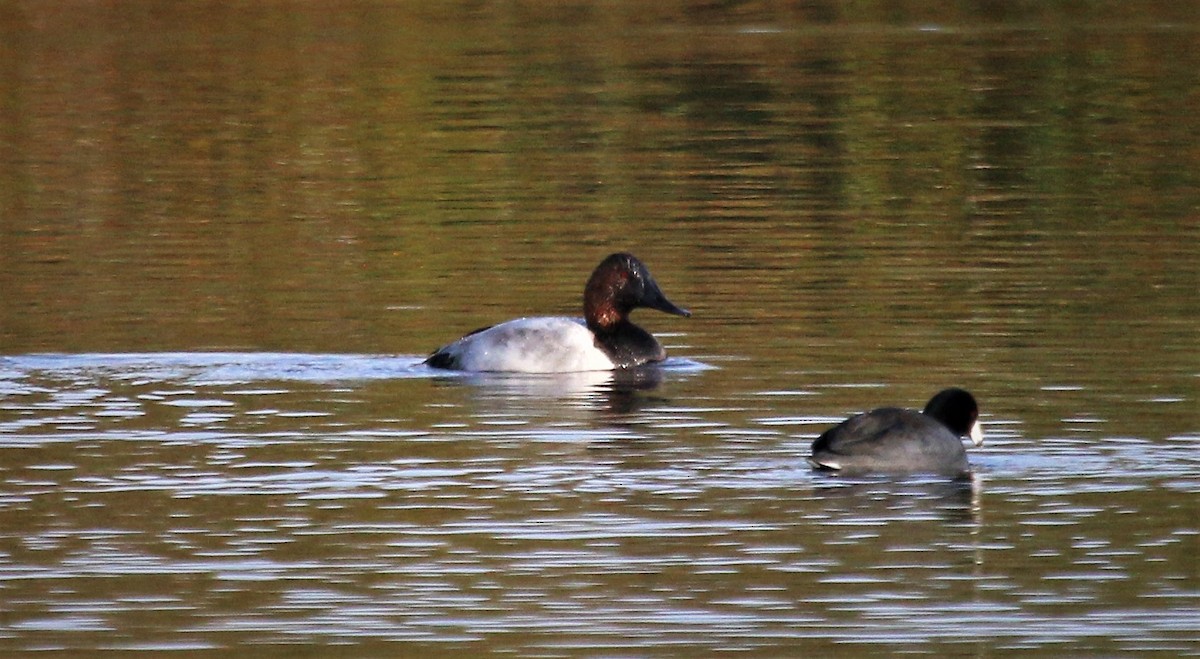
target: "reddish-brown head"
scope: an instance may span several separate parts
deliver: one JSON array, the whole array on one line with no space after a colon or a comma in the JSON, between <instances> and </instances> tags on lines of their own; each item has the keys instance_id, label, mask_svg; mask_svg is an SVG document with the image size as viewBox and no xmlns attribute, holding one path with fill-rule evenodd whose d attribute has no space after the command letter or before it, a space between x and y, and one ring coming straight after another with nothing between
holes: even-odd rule
<instances>
[{"instance_id":1,"label":"reddish-brown head","mask_svg":"<svg viewBox=\"0 0 1200 659\"><path fill-rule=\"evenodd\" d=\"M594 332L610 332L627 320L629 313L636 307L646 307L681 316L690 316L690 312L671 303L662 292L644 264L630 253L615 253L603 260L594 271L587 283L584 293L584 313L587 324Z\"/></svg>"}]
</instances>

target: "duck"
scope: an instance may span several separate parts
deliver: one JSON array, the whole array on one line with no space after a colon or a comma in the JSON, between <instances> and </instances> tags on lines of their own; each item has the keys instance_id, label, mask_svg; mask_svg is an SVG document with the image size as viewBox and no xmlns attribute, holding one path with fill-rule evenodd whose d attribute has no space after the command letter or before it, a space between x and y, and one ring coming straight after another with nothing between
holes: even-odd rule
<instances>
[{"instance_id":1,"label":"duck","mask_svg":"<svg viewBox=\"0 0 1200 659\"><path fill-rule=\"evenodd\" d=\"M666 360L666 351L654 336L629 320L630 311L642 307L688 318L692 313L670 302L643 263L631 253L618 252L604 258L589 277L583 292L583 318L565 317L525 317L478 329L434 351L423 363L434 368L464 371L493 372L552 373L629 369Z\"/></svg>"},{"instance_id":2,"label":"duck","mask_svg":"<svg viewBox=\"0 0 1200 659\"><path fill-rule=\"evenodd\" d=\"M892 407L884 407L855 415L822 433L813 443L809 461L815 469L847 473L872 472L924 472L964 476L970 470L962 438L969 437L975 446L982 446L983 440L978 404L972 394L962 388L952 387L940 391L930 399L922 411Z\"/></svg>"}]
</instances>

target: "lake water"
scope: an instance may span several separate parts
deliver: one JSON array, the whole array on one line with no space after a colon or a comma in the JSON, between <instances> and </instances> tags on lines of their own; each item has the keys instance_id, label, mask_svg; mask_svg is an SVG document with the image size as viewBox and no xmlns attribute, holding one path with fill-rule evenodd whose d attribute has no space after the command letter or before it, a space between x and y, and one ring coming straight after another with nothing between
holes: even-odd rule
<instances>
[{"instance_id":1,"label":"lake water","mask_svg":"<svg viewBox=\"0 0 1200 659\"><path fill-rule=\"evenodd\" d=\"M653 3L525 3L10 3L0 15L0 654L77 655L109 650L267 656L1018 656L1200 656L1200 14L1193 3ZM635 315L671 352L663 367L632 375L460 376L421 367L426 352L479 326L522 315L578 313L583 280L608 252L636 252L689 319L642 310ZM812 472L803 460L820 430L854 412L888 403L919 407L940 387L967 386L980 399L987 442L970 453L972 478L832 477Z\"/></svg>"}]
</instances>

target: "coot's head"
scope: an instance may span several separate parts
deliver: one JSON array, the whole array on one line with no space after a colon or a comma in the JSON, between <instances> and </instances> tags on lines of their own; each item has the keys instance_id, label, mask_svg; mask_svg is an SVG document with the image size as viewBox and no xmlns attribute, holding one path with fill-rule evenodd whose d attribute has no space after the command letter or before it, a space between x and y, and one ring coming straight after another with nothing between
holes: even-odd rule
<instances>
[{"instance_id":1,"label":"coot's head","mask_svg":"<svg viewBox=\"0 0 1200 659\"><path fill-rule=\"evenodd\" d=\"M975 398L966 390L959 388L948 388L940 392L930 399L922 412L927 415L938 420L959 436L969 436L976 447L983 444L982 428L979 422L979 410Z\"/></svg>"}]
</instances>

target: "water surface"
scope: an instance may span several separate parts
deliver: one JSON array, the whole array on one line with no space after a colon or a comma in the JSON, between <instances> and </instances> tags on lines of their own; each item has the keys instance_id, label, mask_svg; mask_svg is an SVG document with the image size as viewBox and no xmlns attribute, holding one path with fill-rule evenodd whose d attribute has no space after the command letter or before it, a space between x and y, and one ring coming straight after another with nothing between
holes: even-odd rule
<instances>
[{"instance_id":1,"label":"water surface","mask_svg":"<svg viewBox=\"0 0 1200 659\"><path fill-rule=\"evenodd\" d=\"M8 654L177 650L264 655L769 656L996 655L1049 656L1197 655L1200 443L1200 200L1198 19L1188 3L1054 7L811 3L786 10L757 3L405 6L343 2L318 6L74 7L22 4L0 11L0 558L0 648ZM672 356L664 366L626 375L461 376L422 367L426 352L478 326L527 314L577 314L586 275L609 251L635 251L689 320L640 310L634 318L661 338ZM846 415L884 403L916 406L945 385L967 386L981 400L987 444L971 451L972 479L835 477L813 473L803 462L812 438Z\"/></svg>"}]
</instances>

